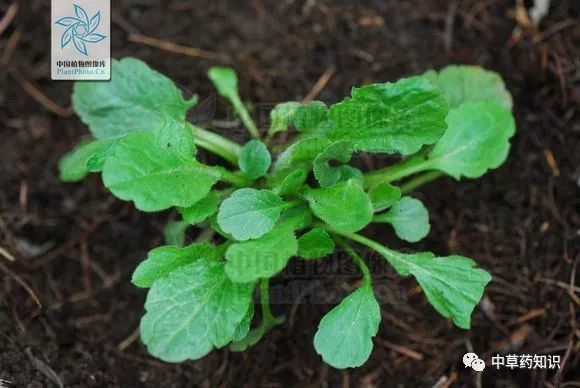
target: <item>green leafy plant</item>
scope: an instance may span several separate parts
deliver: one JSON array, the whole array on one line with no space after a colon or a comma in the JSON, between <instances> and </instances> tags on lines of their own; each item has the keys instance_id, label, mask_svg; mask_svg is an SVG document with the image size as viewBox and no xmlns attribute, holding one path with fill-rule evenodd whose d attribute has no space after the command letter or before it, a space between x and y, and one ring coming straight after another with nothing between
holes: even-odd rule
<instances>
[{"instance_id":1,"label":"green leafy plant","mask_svg":"<svg viewBox=\"0 0 580 388\"><path fill-rule=\"evenodd\" d=\"M499 75L473 66L454 66L389 83L380 83L353 88L351 96L330 107L319 101L302 104L295 102L280 103L271 111L271 126L262 134L239 96L235 71L227 68L210 68L209 76L221 96L229 100L252 139L243 145L186 121L186 112L196 104L197 96L186 100L171 81L135 58L114 61L112 82L79 82L74 86L73 105L81 120L89 126L93 137L62 158L59 171L63 181L78 181L91 172L101 172L104 185L118 198L133 202L140 211L153 212L176 208L182 219L170 223L165 233L170 245L154 248L134 272L132 281L136 286L149 288L140 334L150 353L166 361L175 362L202 357L213 349L229 345L232 351L242 351L260 340L274 326L284 321L272 314L269 303L269 279L284 269L289 260L315 260L331 254L338 245L350 255L362 273L362 284L323 318L314 337L314 347L326 362L337 368L358 367L368 359L380 322L380 309L373 292L371 272L353 247L356 243L380 254L401 276L414 276L434 309L463 329L470 328L471 314L492 277L471 259L456 255L440 257L430 252L400 253L359 233L372 222L410 244L424 238L430 230L428 210L418 199L407 196L414 188L445 174L457 179L479 177L505 162L515 128L510 96ZM384 168L364 172L348 163L359 152L399 154L402 161ZM185 230L191 225L201 229L197 242L183 247ZM202 150L217 155L226 167L202 163ZM259 292L261 300L261 322L253 325L254 311L253 294ZM276 136L288 131L287 143Z\"/></svg>"}]
</instances>

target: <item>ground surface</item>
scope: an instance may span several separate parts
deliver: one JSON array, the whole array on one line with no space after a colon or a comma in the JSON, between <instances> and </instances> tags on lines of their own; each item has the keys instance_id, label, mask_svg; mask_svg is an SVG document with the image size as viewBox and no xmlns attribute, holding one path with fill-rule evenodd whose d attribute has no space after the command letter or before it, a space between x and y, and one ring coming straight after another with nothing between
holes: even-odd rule
<instances>
[{"instance_id":1,"label":"ground surface","mask_svg":"<svg viewBox=\"0 0 580 388\"><path fill-rule=\"evenodd\" d=\"M240 73L243 98L262 103L304 99L324 72L332 76L317 97L331 103L345 95L353 84L389 80L452 63L476 63L501 72L514 96L518 131L508 163L479 180L456 183L446 179L428 185L415 194L426 202L431 213L432 233L416 248L471 256L495 276L481 305L474 311L472 331L458 330L434 312L412 280L398 279L380 259L372 260L381 294L383 320L371 359L360 369L339 372L322 364L311 344L319 319L332 305L295 300L275 306L275 310L290 317L287 323L271 332L265 340L241 355L218 350L200 361L171 366L150 358L138 340L130 341L142 315L145 292L129 284L131 272L149 249L161 243L161 230L172 214L144 215L107 194L97 176L79 184L64 184L58 181L56 166L59 157L87 132L78 119L69 115L71 83L49 81L49 26L47 1L22 1L14 20L0 32L0 245L15 257L15 263L0 257L0 377L15 382L14 386L120 387L245 386L476 386L569 386L579 368L578 288L571 289L579 259L580 199L580 9L577 0L556 1L537 32L529 29L514 38L517 23L511 15L516 1L365 1L356 6L346 1L169 1L135 0L114 1L113 56L137 56L175 80L185 90L208 96L212 90L204 74L215 61L171 53L129 41L132 32L228 55ZM564 366L558 371L486 371L478 377L462 367L461 356L470 348L488 360L496 352L561 354ZM329 274L290 270L275 282L281 286L310 276L318 287L350 290L356 282L357 274L332 276L346 259L328 259ZM387 244L393 239L389 231L374 229L368 231ZM198 116L211 117L213 110L210 102ZM0 15L14 2L1 0ZM220 100L217 117L223 117L224 105ZM38 296L40 309L31 294Z\"/></svg>"}]
</instances>

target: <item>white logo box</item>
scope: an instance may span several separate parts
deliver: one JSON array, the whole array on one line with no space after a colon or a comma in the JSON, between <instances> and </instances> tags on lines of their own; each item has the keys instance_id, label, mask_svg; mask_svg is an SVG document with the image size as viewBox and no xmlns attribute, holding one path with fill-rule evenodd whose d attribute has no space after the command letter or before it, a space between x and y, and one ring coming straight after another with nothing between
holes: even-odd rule
<instances>
[{"instance_id":1,"label":"white logo box","mask_svg":"<svg viewBox=\"0 0 580 388\"><path fill-rule=\"evenodd\" d=\"M108 81L111 77L111 57L110 53L111 41L111 5L110 0L51 0L51 79L56 80L79 80Z\"/></svg>"}]
</instances>

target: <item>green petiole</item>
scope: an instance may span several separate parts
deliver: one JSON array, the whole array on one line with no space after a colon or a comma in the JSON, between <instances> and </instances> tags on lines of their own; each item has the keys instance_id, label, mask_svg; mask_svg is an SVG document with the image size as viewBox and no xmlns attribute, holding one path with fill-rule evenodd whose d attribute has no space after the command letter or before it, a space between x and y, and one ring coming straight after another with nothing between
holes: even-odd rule
<instances>
[{"instance_id":1,"label":"green petiole","mask_svg":"<svg viewBox=\"0 0 580 388\"><path fill-rule=\"evenodd\" d=\"M335 236L335 240L338 244L342 246L345 251L351 256L363 274L364 284L370 286L372 282L372 278L371 273L368 267L364 262L362 258L355 252L353 248L349 245L341 238Z\"/></svg>"},{"instance_id":2,"label":"green petiole","mask_svg":"<svg viewBox=\"0 0 580 388\"><path fill-rule=\"evenodd\" d=\"M243 351L260 341L263 336L273 327L284 322L285 318L284 316L275 317L271 311L269 295L269 279L265 278L260 281L260 293L262 313L262 321L260 325L254 329L251 330L246 337L238 341L234 342L230 345L230 350L237 352Z\"/></svg>"},{"instance_id":3,"label":"green petiole","mask_svg":"<svg viewBox=\"0 0 580 388\"><path fill-rule=\"evenodd\" d=\"M254 139L260 139L260 134L257 128L248 111L242 101L236 95L236 98L232 98L231 101L234 109L240 118L242 122L250 134Z\"/></svg>"},{"instance_id":4,"label":"green petiole","mask_svg":"<svg viewBox=\"0 0 580 388\"><path fill-rule=\"evenodd\" d=\"M432 171L429 171L418 175L412 178L400 186L401 192L404 194L406 194L425 184L437 179L445 175L443 172L436 170Z\"/></svg>"},{"instance_id":5,"label":"green petiole","mask_svg":"<svg viewBox=\"0 0 580 388\"><path fill-rule=\"evenodd\" d=\"M421 156L413 156L397 164L365 174L364 179L364 183L365 187L372 187L382 183L390 183L401 179L411 175L431 169L431 161L425 159Z\"/></svg>"},{"instance_id":6,"label":"green petiole","mask_svg":"<svg viewBox=\"0 0 580 388\"><path fill-rule=\"evenodd\" d=\"M240 145L215 133L196 126L190 123L188 123L194 135L194 141L196 145L209 151L221 157L234 165L238 165L238 159L241 149Z\"/></svg>"}]
</instances>

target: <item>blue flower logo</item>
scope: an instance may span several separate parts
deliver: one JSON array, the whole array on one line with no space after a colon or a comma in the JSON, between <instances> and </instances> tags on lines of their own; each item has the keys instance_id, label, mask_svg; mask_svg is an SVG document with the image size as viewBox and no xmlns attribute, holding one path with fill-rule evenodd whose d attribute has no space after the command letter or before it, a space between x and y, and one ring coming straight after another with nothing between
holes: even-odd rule
<instances>
[{"instance_id":1,"label":"blue flower logo","mask_svg":"<svg viewBox=\"0 0 580 388\"><path fill-rule=\"evenodd\" d=\"M88 55L86 43L96 43L104 40L106 36L95 32L100 23L101 19L100 11L89 19L88 15L84 9L78 5L74 5L74 9L76 17L65 17L58 20L55 24L62 26L67 27L61 37L61 49L67 46L72 41L77 51L85 55Z\"/></svg>"}]
</instances>

